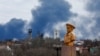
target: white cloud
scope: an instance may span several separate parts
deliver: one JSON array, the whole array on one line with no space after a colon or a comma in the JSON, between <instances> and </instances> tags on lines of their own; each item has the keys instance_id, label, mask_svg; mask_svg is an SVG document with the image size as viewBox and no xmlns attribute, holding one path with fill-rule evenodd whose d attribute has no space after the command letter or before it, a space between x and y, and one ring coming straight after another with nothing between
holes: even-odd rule
<instances>
[{"instance_id":1,"label":"white cloud","mask_svg":"<svg viewBox=\"0 0 100 56\"><path fill-rule=\"evenodd\" d=\"M63 32L65 28L66 30L66 24L65 26L66 22L58 22L57 24L53 25L53 29L62 30Z\"/></svg>"},{"instance_id":2,"label":"white cloud","mask_svg":"<svg viewBox=\"0 0 100 56\"><path fill-rule=\"evenodd\" d=\"M66 0L71 6L72 4L72 8L70 10L71 12L76 13L80 15L84 15L87 16L88 12L83 8L85 8L85 4L89 1L87 0Z\"/></svg>"},{"instance_id":3,"label":"white cloud","mask_svg":"<svg viewBox=\"0 0 100 56\"><path fill-rule=\"evenodd\" d=\"M47 32L44 34L44 38L48 38L52 36L49 34L51 33Z\"/></svg>"},{"instance_id":4,"label":"white cloud","mask_svg":"<svg viewBox=\"0 0 100 56\"><path fill-rule=\"evenodd\" d=\"M24 20L30 21L32 17L31 11L32 9L36 9L38 5L39 7L40 5L39 0L0 0L0 24L4 24L11 20L13 18L19 18L20 20L20 18Z\"/></svg>"}]
</instances>

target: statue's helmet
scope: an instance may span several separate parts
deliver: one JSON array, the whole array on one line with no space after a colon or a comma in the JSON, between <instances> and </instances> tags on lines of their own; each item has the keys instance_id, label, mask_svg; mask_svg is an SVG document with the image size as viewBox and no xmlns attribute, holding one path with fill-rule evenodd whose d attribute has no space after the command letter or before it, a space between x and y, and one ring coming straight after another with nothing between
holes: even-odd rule
<instances>
[{"instance_id":1,"label":"statue's helmet","mask_svg":"<svg viewBox=\"0 0 100 56\"><path fill-rule=\"evenodd\" d=\"M75 29L75 26L71 24L67 23L66 26L67 27L71 27L69 28Z\"/></svg>"}]
</instances>

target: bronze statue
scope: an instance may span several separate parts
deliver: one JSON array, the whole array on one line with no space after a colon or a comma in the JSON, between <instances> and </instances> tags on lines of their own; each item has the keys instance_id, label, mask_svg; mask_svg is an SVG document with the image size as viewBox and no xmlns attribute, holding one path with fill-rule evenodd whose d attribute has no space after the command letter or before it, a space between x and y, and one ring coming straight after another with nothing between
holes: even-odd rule
<instances>
[{"instance_id":1,"label":"bronze statue","mask_svg":"<svg viewBox=\"0 0 100 56\"><path fill-rule=\"evenodd\" d=\"M74 26L70 24L66 24L67 32L64 37L64 45L62 47L61 52L61 56L76 56L76 52L74 44L75 39L75 35L72 33L75 28Z\"/></svg>"},{"instance_id":2,"label":"bronze statue","mask_svg":"<svg viewBox=\"0 0 100 56\"><path fill-rule=\"evenodd\" d=\"M67 32L64 37L64 44L67 46L73 46L74 45L75 37L75 35L71 32L76 28L74 26L70 24L66 24Z\"/></svg>"}]
</instances>

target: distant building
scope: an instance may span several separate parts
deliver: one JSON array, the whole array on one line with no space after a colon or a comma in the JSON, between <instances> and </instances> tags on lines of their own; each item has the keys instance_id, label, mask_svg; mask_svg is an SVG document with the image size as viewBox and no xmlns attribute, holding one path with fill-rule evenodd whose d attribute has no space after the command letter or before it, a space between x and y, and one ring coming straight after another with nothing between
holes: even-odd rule
<instances>
[{"instance_id":1,"label":"distant building","mask_svg":"<svg viewBox=\"0 0 100 56\"><path fill-rule=\"evenodd\" d=\"M75 41L75 44L78 45L83 45L84 43L84 41Z\"/></svg>"},{"instance_id":2,"label":"distant building","mask_svg":"<svg viewBox=\"0 0 100 56\"><path fill-rule=\"evenodd\" d=\"M58 29L55 29L54 32L54 39L56 39L60 37L60 33Z\"/></svg>"}]
</instances>

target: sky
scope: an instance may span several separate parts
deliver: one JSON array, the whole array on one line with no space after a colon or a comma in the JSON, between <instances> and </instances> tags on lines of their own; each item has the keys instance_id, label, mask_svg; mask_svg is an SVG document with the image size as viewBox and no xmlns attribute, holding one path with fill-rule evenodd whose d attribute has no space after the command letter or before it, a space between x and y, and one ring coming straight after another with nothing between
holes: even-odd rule
<instances>
[{"instance_id":1,"label":"sky","mask_svg":"<svg viewBox=\"0 0 100 56\"><path fill-rule=\"evenodd\" d=\"M35 36L40 33L44 33L44 37L49 37L47 36L53 37L53 31L56 29L58 29L60 33L60 35L62 38L63 39L65 32L66 34L66 29L65 25L66 23L70 23L76 27L75 31L74 29L74 34L75 34L77 39L100 39L100 28L99 30L100 26L99 23L100 19L98 18L100 18L99 13L100 15L100 9L99 4L100 6L100 1L98 0L8 0L10 1L6 0L0 0L0 39L2 40L6 39L17 38L21 39L26 37L27 35L27 29L32 28L33 34L32 32L33 36Z\"/></svg>"}]
</instances>

